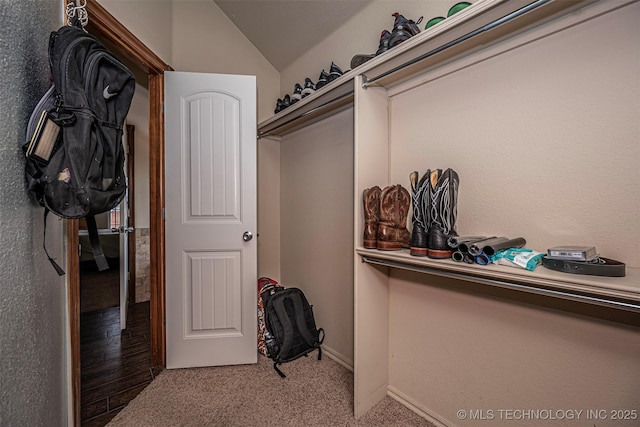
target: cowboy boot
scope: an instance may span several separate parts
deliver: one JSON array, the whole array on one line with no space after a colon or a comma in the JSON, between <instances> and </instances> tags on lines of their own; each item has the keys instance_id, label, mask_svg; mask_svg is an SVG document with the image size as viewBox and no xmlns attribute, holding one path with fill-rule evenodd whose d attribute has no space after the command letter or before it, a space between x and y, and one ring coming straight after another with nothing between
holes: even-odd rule
<instances>
[{"instance_id":1,"label":"cowboy boot","mask_svg":"<svg viewBox=\"0 0 640 427\"><path fill-rule=\"evenodd\" d=\"M430 170L428 170L420 179L417 170L410 174L410 178L412 193L412 230L410 246L410 254L414 256L427 256L427 233L429 222L429 217L430 213L429 206L430 199L429 188Z\"/></svg>"},{"instance_id":2,"label":"cowboy boot","mask_svg":"<svg viewBox=\"0 0 640 427\"><path fill-rule=\"evenodd\" d=\"M450 258L453 252L447 243L449 238L458 235L455 229L457 214L457 199L459 183L458 174L451 169L447 169L443 172L439 169L431 172L429 183L430 190L430 218L429 227L427 235L427 256L431 258Z\"/></svg>"},{"instance_id":3,"label":"cowboy boot","mask_svg":"<svg viewBox=\"0 0 640 427\"><path fill-rule=\"evenodd\" d=\"M380 214L377 237L377 248L380 250L399 250L403 247L408 248L409 246L410 235L406 227L407 220L410 201L410 196L407 190L400 185L395 185L383 189L380 196Z\"/></svg>"},{"instance_id":4,"label":"cowboy boot","mask_svg":"<svg viewBox=\"0 0 640 427\"><path fill-rule=\"evenodd\" d=\"M380 201L380 197L381 189L377 186L364 190L363 197L365 223L363 241L364 248L371 249L375 249L377 246L377 232L379 219Z\"/></svg>"}]
</instances>

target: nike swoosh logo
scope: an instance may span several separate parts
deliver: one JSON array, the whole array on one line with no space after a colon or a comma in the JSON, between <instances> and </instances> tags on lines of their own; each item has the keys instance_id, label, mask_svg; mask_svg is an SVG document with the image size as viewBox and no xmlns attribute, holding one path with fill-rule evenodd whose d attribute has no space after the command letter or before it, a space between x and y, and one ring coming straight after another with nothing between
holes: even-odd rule
<instances>
[{"instance_id":1,"label":"nike swoosh logo","mask_svg":"<svg viewBox=\"0 0 640 427\"><path fill-rule=\"evenodd\" d=\"M117 92L113 93L111 93L107 90L109 90L109 85L107 85L104 89L103 93L103 97L108 100L109 99L114 96L117 95Z\"/></svg>"}]
</instances>

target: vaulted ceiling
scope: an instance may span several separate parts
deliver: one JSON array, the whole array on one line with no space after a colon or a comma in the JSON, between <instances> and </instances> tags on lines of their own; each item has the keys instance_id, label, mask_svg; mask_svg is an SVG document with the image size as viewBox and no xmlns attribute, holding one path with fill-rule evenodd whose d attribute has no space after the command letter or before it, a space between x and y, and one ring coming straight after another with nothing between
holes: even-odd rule
<instances>
[{"instance_id":1,"label":"vaulted ceiling","mask_svg":"<svg viewBox=\"0 0 640 427\"><path fill-rule=\"evenodd\" d=\"M276 69L281 71L307 50L312 47L373 1L374 0L213 0Z\"/></svg>"}]
</instances>

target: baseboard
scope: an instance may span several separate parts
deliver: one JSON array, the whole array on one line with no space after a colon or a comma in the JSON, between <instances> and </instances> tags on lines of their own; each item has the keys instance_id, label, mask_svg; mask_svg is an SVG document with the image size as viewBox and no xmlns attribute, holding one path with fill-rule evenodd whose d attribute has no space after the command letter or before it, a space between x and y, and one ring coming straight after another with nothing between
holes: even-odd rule
<instances>
[{"instance_id":1,"label":"baseboard","mask_svg":"<svg viewBox=\"0 0 640 427\"><path fill-rule=\"evenodd\" d=\"M456 425L451 423L421 405L413 399L409 397L392 386L387 386L387 394L392 398L410 410L428 421L437 427L456 427ZM322 345L323 354L335 361L353 373L353 366L352 362L347 360L345 356L331 348L325 345Z\"/></svg>"},{"instance_id":2,"label":"baseboard","mask_svg":"<svg viewBox=\"0 0 640 427\"><path fill-rule=\"evenodd\" d=\"M387 394L392 398L413 412L430 422L437 427L455 427L455 423L454 425L444 418L434 413L398 390L392 386L388 386Z\"/></svg>"},{"instance_id":3,"label":"baseboard","mask_svg":"<svg viewBox=\"0 0 640 427\"><path fill-rule=\"evenodd\" d=\"M353 372L353 365L352 361L350 361L343 355L331 348L325 345L321 345L323 354L327 356L341 365L347 369Z\"/></svg>"}]
</instances>

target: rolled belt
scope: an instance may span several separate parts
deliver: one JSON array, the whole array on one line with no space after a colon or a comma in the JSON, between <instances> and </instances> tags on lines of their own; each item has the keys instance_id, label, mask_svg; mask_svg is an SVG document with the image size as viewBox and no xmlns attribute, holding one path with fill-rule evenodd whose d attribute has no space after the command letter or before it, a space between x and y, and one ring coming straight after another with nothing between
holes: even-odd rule
<instances>
[{"instance_id":1,"label":"rolled belt","mask_svg":"<svg viewBox=\"0 0 640 427\"><path fill-rule=\"evenodd\" d=\"M590 261L579 261L549 258L545 255L542 259L542 265L549 269L562 272L575 274L590 275L613 277L624 277L626 273L625 270L625 264L619 261L601 257L598 257Z\"/></svg>"}]
</instances>

